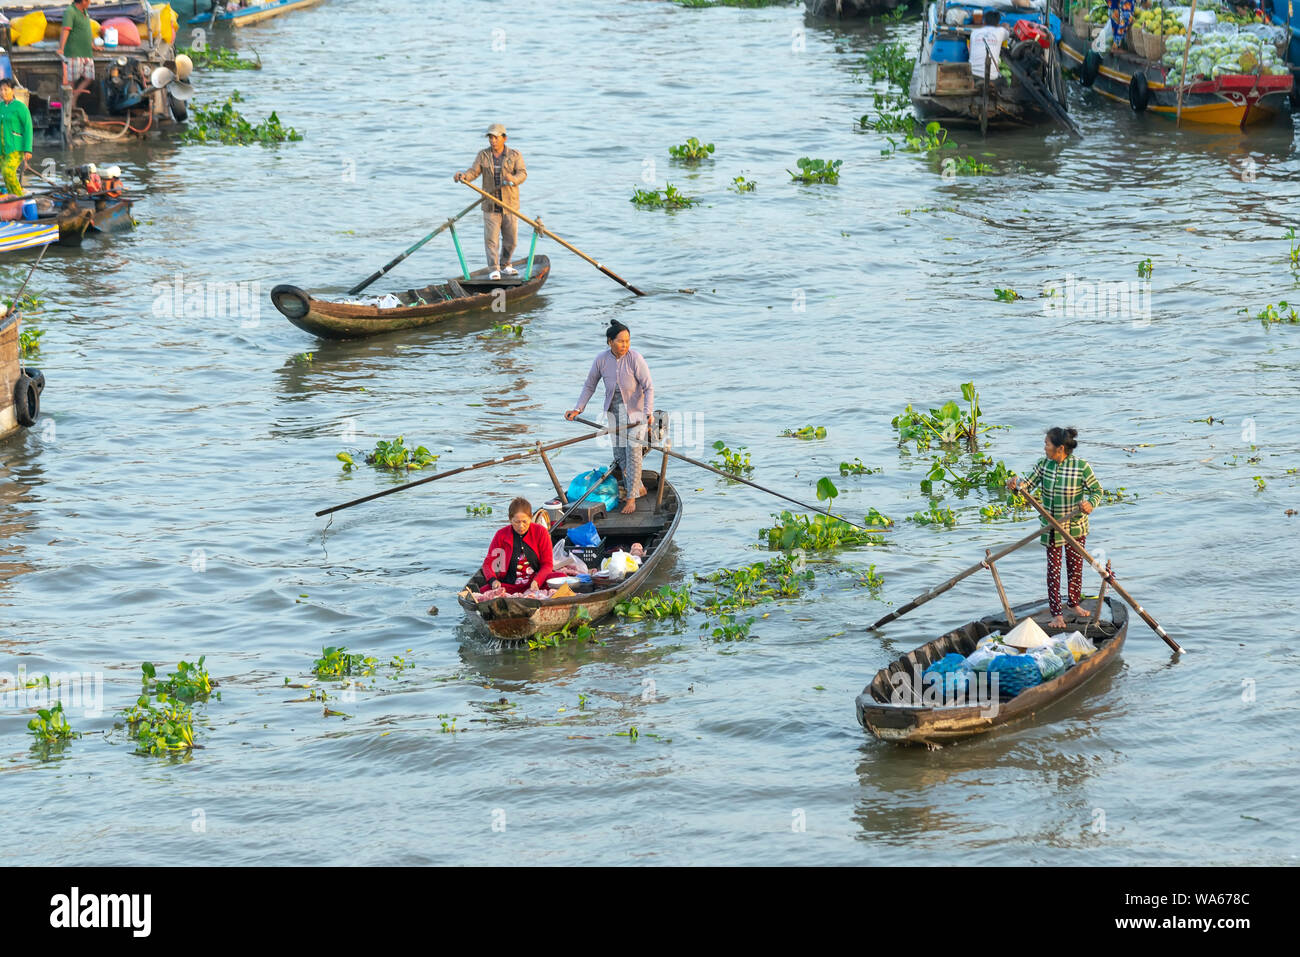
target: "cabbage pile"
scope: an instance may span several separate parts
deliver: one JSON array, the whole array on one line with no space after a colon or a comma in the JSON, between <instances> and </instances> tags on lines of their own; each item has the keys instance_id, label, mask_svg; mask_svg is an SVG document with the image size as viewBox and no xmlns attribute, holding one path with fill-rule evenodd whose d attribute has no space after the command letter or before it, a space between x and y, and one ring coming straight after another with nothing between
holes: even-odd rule
<instances>
[{"instance_id":1,"label":"cabbage pile","mask_svg":"<svg viewBox=\"0 0 1300 957\"><path fill-rule=\"evenodd\" d=\"M1186 79L1192 83L1198 78L1216 79L1223 75L1243 74L1284 75L1290 72L1273 44L1260 37L1247 34L1232 35L1220 32L1193 35L1191 49L1188 55ZM1165 52L1161 62L1170 68L1164 82L1169 85L1180 85L1185 81L1182 73L1183 55L1188 42L1185 36L1171 36L1165 40Z\"/></svg>"}]
</instances>

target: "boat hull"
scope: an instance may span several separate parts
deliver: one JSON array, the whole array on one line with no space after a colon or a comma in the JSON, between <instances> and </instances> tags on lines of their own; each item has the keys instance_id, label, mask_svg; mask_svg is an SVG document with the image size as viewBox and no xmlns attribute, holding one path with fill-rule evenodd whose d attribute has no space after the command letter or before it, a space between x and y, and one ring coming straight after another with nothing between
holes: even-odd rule
<instances>
[{"instance_id":1,"label":"boat hull","mask_svg":"<svg viewBox=\"0 0 1300 957\"><path fill-rule=\"evenodd\" d=\"M518 260L513 263L520 271L520 279L491 281L485 268L471 273L471 281L452 279L442 286L432 286L409 290L399 295L436 294L435 289L458 285L465 295L425 304L384 308L374 306L331 302L315 298L300 288L290 285L278 285L270 292L273 305L294 325L321 338L338 340L359 338L432 325L451 317L472 312L511 306L537 294L549 276L550 262L546 256L535 257L531 278L523 280L527 260Z\"/></svg>"},{"instance_id":2,"label":"boat hull","mask_svg":"<svg viewBox=\"0 0 1300 957\"><path fill-rule=\"evenodd\" d=\"M260 4L218 14L214 21L210 12L193 15L186 22L192 25L206 25L211 22L231 27L241 27L262 22L282 14L315 6L324 0L276 0L276 2Z\"/></svg>"},{"instance_id":3,"label":"boat hull","mask_svg":"<svg viewBox=\"0 0 1300 957\"><path fill-rule=\"evenodd\" d=\"M1180 120L1210 126L1241 128L1270 120L1286 107L1295 81L1291 75L1273 76L1225 75L1217 79L1198 82L1184 90ZM1153 61L1144 61L1134 56L1106 54L1090 87L1107 99L1132 107L1129 91L1134 77L1140 74L1145 78L1149 92L1145 112L1172 119L1179 118L1177 86L1166 86L1163 81L1165 70ZM1081 73L1090 44L1067 24L1063 30L1060 47L1065 65Z\"/></svg>"},{"instance_id":4,"label":"boat hull","mask_svg":"<svg viewBox=\"0 0 1300 957\"><path fill-rule=\"evenodd\" d=\"M1005 702L956 706L939 706L916 703L915 693L922 685L921 676L925 667L949 653L969 654L978 640L992 632L1009 630L1004 615L994 615L972 622L908 653L880 671L854 702L859 723L879 740L906 745L938 745L964 739L1025 720L1087 684L1120 657L1129 622L1128 608L1110 596L1105 600L1110 613L1107 638L1098 637L1096 625L1089 631L1098 643L1098 651L1078 661L1075 665L1051 681L1029 688ZM1050 617L1043 602L1023 605L1013 609L1018 618L1033 616L1042 626ZM1067 618L1067 629L1043 627L1050 634L1084 629L1088 620Z\"/></svg>"},{"instance_id":5,"label":"boat hull","mask_svg":"<svg viewBox=\"0 0 1300 957\"><path fill-rule=\"evenodd\" d=\"M577 618L582 610L593 624L610 615L616 605L642 590L663 563L681 516L680 499L671 483L665 483L663 511L654 512L660 474L647 470L641 473L648 494L638 500L638 512L628 518L614 512L595 520L597 529L604 539L627 538L650 531L646 557L637 571L609 588L556 600L525 599L511 596L478 603L463 593L457 599L477 635L487 640L518 641L558 631ZM480 570L467 584L467 589L478 590L484 583Z\"/></svg>"}]
</instances>

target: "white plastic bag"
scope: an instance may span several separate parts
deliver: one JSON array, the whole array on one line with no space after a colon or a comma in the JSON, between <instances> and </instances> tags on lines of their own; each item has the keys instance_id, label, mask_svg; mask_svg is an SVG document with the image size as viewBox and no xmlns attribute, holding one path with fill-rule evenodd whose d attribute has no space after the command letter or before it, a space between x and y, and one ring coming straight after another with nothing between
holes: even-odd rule
<instances>
[{"instance_id":1,"label":"white plastic bag","mask_svg":"<svg viewBox=\"0 0 1300 957\"><path fill-rule=\"evenodd\" d=\"M1076 631L1066 636L1066 643L1076 662L1082 658L1095 653L1097 649L1094 643L1080 632Z\"/></svg>"},{"instance_id":2,"label":"white plastic bag","mask_svg":"<svg viewBox=\"0 0 1300 957\"><path fill-rule=\"evenodd\" d=\"M1112 45L1113 41L1113 28L1111 22L1107 20L1103 29L1094 40L1091 46L1093 51L1103 55L1107 53Z\"/></svg>"}]
</instances>

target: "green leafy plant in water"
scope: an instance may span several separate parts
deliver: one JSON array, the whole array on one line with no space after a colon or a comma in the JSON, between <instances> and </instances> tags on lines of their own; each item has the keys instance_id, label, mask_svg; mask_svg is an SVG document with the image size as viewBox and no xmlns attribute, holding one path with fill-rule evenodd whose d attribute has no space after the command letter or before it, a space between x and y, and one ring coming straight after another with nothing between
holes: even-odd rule
<instances>
[{"instance_id":1,"label":"green leafy plant in water","mask_svg":"<svg viewBox=\"0 0 1300 957\"><path fill-rule=\"evenodd\" d=\"M632 620L675 618L684 618L692 609L692 600L689 588L675 590L666 585L661 587L658 591L635 597L616 604L614 610L616 615Z\"/></svg>"},{"instance_id":2,"label":"green leafy plant in water","mask_svg":"<svg viewBox=\"0 0 1300 957\"><path fill-rule=\"evenodd\" d=\"M792 437L797 439L806 440L823 439L827 436L827 431L825 427L808 425L798 429L786 429L780 433L782 437Z\"/></svg>"},{"instance_id":3,"label":"green leafy plant in water","mask_svg":"<svg viewBox=\"0 0 1300 957\"><path fill-rule=\"evenodd\" d=\"M287 141L299 141L304 137L291 127L285 128L275 111L262 122L254 125L235 109L234 104L242 101L242 96L235 89L223 104L192 107L188 123L178 136L182 143L219 143L227 145L249 145L253 143L272 145Z\"/></svg>"},{"instance_id":4,"label":"green leafy plant in water","mask_svg":"<svg viewBox=\"0 0 1300 957\"><path fill-rule=\"evenodd\" d=\"M935 458L925 478L920 481L920 490L927 495L935 494L938 486L947 486L948 490L962 497L972 491L981 490L1003 492L1011 473L1005 464L981 453L974 453L964 472L954 467L955 462Z\"/></svg>"},{"instance_id":5,"label":"green leafy plant in water","mask_svg":"<svg viewBox=\"0 0 1300 957\"><path fill-rule=\"evenodd\" d=\"M916 410L909 404L902 413L891 420L891 425L899 432L899 446L912 442L918 452L927 450L936 444L946 446L965 441L969 452L978 451L978 439L980 435L1000 426L985 426L981 424L979 397L972 381L961 385L962 397L969 405L965 411L954 401L949 401L939 408L932 408L927 412Z\"/></svg>"},{"instance_id":6,"label":"green leafy plant in water","mask_svg":"<svg viewBox=\"0 0 1300 957\"><path fill-rule=\"evenodd\" d=\"M1255 316L1266 328L1271 324L1291 323L1290 324L1300 323L1300 314L1284 300L1275 305L1269 304ZM1239 312L1248 313L1248 309L1242 308Z\"/></svg>"},{"instance_id":7,"label":"green leafy plant in water","mask_svg":"<svg viewBox=\"0 0 1300 957\"><path fill-rule=\"evenodd\" d=\"M793 549L824 550L845 546L866 545L885 545L885 540L881 535L857 528L838 518L819 513L811 515L783 511L772 516L777 524L759 530L759 538L767 541L768 547L774 550L789 551ZM873 509L864 518L864 524L886 528L893 522Z\"/></svg>"},{"instance_id":8,"label":"green leafy plant in water","mask_svg":"<svg viewBox=\"0 0 1300 957\"><path fill-rule=\"evenodd\" d=\"M379 439L374 450L366 456L366 463L376 467L395 470L408 469L422 469L434 465L439 457L421 445L412 450L405 447L403 436L399 435L391 443ZM345 471L351 463L350 457L345 462Z\"/></svg>"},{"instance_id":9,"label":"green leafy plant in water","mask_svg":"<svg viewBox=\"0 0 1300 957\"><path fill-rule=\"evenodd\" d=\"M482 339L497 338L521 338L524 330L523 324L496 323L492 328L478 337Z\"/></svg>"},{"instance_id":10,"label":"green leafy plant in water","mask_svg":"<svg viewBox=\"0 0 1300 957\"><path fill-rule=\"evenodd\" d=\"M839 170L842 165L842 160L827 160L802 157L796 162L799 169L798 173L787 169L793 181L806 184L824 183L829 184L837 184L839 180Z\"/></svg>"},{"instance_id":11,"label":"green leafy plant in water","mask_svg":"<svg viewBox=\"0 0 1300 957\"><path fill-rule=\"evenodd\" d=\"M588 641L592 640L594 633L590 625L590 615L585 608L579 607L574 617L559 630L527 640L530 651L558 647L561 643L571 640Z\"/></svg>"},{"instance_id":12,"label":"green leafy plant in water","mask_svg":"<svg viewBox=\"0 0 1300 957\"><path fill-rule=\"evenodd\" d=\"M1153 267L1152 261L1149 257L1137 264L1137 274L1139 278L1151 278Z\"/></svg>"},{"instance_id":13,"label":"green leafy plant in water","mask_svg":"<svg viewBox=\"0 0 1300 957\"><path fill-rule=\"evenodd\" d=\"M1267 483L1262 476L1257 475L1252 477L1253 481L1255 482L1257 491L1262 491L1266 489Z\"/></svg>"},{"instance_id":14,"label":"green leafy plant in water","mask_svg":"<svg viewBox=\"0 0 1300 957\"><path fill-rule=\"evenodd\" d=\"M28 293L23 295L17 302L17 312L24 313L39 312L45 301L32 294ZM14 302L11 296L0 297L0 302L4 305L6 314L15 310Z\"/></svg>"},{"instance_id":15,"label":"green leafy plant in water","mask_svg":"<svg viewBox=\"0 0 1300 957\"><path fill-rule=\"evenodd\" d=\"M784 598L796 597L814 581L814 574L799 556L782 555L767 561L757 562L734 569L723 568L707 575L697 575L697 580L713 586L713 592L702 605L707 614L716 615Z\"/></svg>"},{"instance_id":16,"label":"green leafy plant in water","mask_svg":"<svg viewBox=\"0 0 1300 957\"><path fill-rule=\"evenodd\" d=\"M321 657L313 662L312 671L319 679L336 680L355 675L364 676L372 675L379 663L376 658L357 653L349 653L345 646L323 647Z\"/></svg>"},{"instance_id":17,"label":"green leafy plant in water","mask_svg":"<svg viewBox=\"0 0 1300 957\"><path fill-rule=\"evenodd\" d=\"M241 57L234 51L225 47L207 46L202 50L186 46L178 46L175 51L177 55L185 55L190 58L195 68L201 70L209 69L232 70L259 70L262 66L259 55L256 60L249 60Z\"/></svg>"},{"instance_id":18,"label":"green leafy plant in water","mask_svg":"<svg viewBox=\"0 0 1300 957\"><path fill-rule=\"evenodd\" d=\"M743 175L737 175L733 180L729 188L738 193L747 193L755 191L757 186L756 181L746 179Z\"/></svg>"},{"instance_id":19,"label":"green leafy plant in water","mask_svg":"<svg viewBox=\"0 0 1300 957\"><path fill-rule=\"evenodd\" d=\"M874 91L873 96L873 105L877 117L873 120L870 113L862 115L857 122L861 129L872 130L879 132L895 132L912 133L915 127L915 120L911 111L911 102L906 94L893 91Z\"/></svg>"},{"instance_id":20,"label":"green leafy plant in water","mask_svg":"<svg viewBox=\"0 0 1300 957\"><path fill-rule=\"evenodd\" d=\"M1139 497L1137 493L1128 491L1125 487L1120 486L1110 489L1103 490L1102 497L1102 504L1109 504L1130 503Z\"/></svg>"},{"instance_id":21,"label":"green leafy plant in water","mask_svg":"<svg viewBox=\"0 0 1300 957\"><path fill-rule=\"evenodd\" d=\"M174 699L165 694L158 694L155 702L151 703L148 694L142 694L134 705L122 713L128 729L128 735L137 741L136 753L160 756L191 751L195 746L192 709L188 704Z\"/></svg>"},{"instance_id":22,"label":"green leafy plant in water","mask_svg":"<svg viewBox=\"0 0 1300 957\"><path fill-rule=\"evenodd\" d=\"M700 203L698 198L686 196L670 183L666 183L665 190L634 188L634 194L630 201L638 206L669 209L685 208Z\"/></svg>"},{"instance_id":23,"label":"green leafy plant in water","mask_svg":"<svg viewBox=\"0 0 1300 957\"><path fill-rule=\"evenodd\" d=\"M944 173L950 172L956 175L982 175L991 172L993 168L990 164L984 163L971 156L951 158L944 159Z\"/></svg>"},{"instance_id":24,"label":"green leafy plant in water","mask_svg":"<svg viewBox=\"0 0 1300 957\"><path fill-rule=\"evenodd\" d=\"M842 461L839 465L839 471L841 476L873 474L881 472L881 468L871 468L864 465L857 456L852 462Z\"/></svg>"},{"instance_id":25,"label":"green leafy plant in water","mask_svg":"<svg viewBox=\"0 0 1300 957\"><path fill-rule=\"evenodd\" d=\"M490 505L482 504L472 504L466 506L466 512L471 515L478 516L487 516L492 514L493 509Z\"/></svg>"},{"instance_id":26,"label":"green leafy plant in water","mask_svg":"<svg viewBox=\"0 0 1300 957\"><path fill-rule=\"evenodd\" d=\"M1297 234L1296 228L1293 226L1288 228L1283 238L1289 240L1290 244L1289 257L1289 263L1292 269L1300 269L1300 235Z\"/></svg>"},{"instance_id":27,"label":"green leafy plant in water","mask_svg":"<svg viewBox=\"0 0 1300 957\"><path fill-rule=\"evenodd\" d=\"M47 745L56 744L80 736L79 732L73 731L64 713L61 701L57 701L52 707L37 710L36 716L29 720L27 726L39 745Z\"/></svg>"},{"instance_id":28,"label":"green leafy plant in water","mask_svg":"<svg viewBox=\"0 0 1300 957\"><path fill-rule=\"evenodd\" d=\"M933 504L928 511L915 513L913 516L909 517L909 521L923 525L938 525L949 528L957 525L957 519L951 509L945 508L941 509Z\"/></svg>"},{"instance_id":29,"label":"green leafy plant in water","mask_svg":"<svg viewBox=\"0 0 1300 957\"><path fill-rule=\"evenodd\" d=\"M46 334L44 330L31 326L23 326L19 332L19 352L21 358L32 358L40 354L40 338Z\"/></svg>"},{"instance_id":30,"label":"green leafy plant in water","mask_svg":"<svg viewBox=\"0 0 1300 957\"><path fill-rule=\"evenodd\" d=\"M715 148L713 143L703 144L696 137L691 137L683 144L670 147L669 152L673 158L689 163L697 163L710 157L714 153Z\"/></svg>"},{"instance_id":31,"label":"green leafy plant in water","mask_svg":"<svg viewBox=\"0 0 1300 957\"><path fill-rule=\"evenodd\" d=\"M1023 298L1018 292L1011 288L994 288L995 296L998 301L1007 302L1011 302L1019 300Z\"/></svg>"},{"instance_id":32,"label":"green leafy plant in water","mask_svg":"<svg viewBox=\"0 0 1300 957\"><path fill-rule=\"evenodd\" d=\"M716 641L739 641L747 638L756 619L752 617L748 618L742 622L735 616L728 614L721 614L711 631L712 638ZM701 625L701 630L709 630L709 622Z\"/></svg>"},{"instance_id":33,"label":"green leafy plant in water","mask_svg":"<svg viewBox=\"0 0 1300 957\"><path fill-rule=\"evenodd\" d=\"M182 701L206 700L218 683L212 679L205 665L206 656L201 656L195 664L182 660L178 663L177 671L170 673L166 678L158 679L155 665L151 662L145 662L141 664L142 676L141 681L143 690L147 693L155 693ZM216 691L216 697L220 700L221 693Z\"/></svg>"},{"instance_id":34,"label":"green leafy plant in water","mask_svg":"<svg viewBox=\"0 0 1300 957\"><path fill-rule=\"evenodd\" d=\"M742 446L733 451L722 440L714 442L713 447L719 456L710 463L722 470L738 476L755 471L750 459L750 453Z\"/></svg>"},{"instance_id":35,"label":"green leafy plant in water","mask_svg":"<svg viewBox=\"0 0 1300 957\"><path fill-rule=\"evenodd\" d=\"M909 55L906 45L900 42L888 42L879 45L866 55L861 68L862 72L868 74L872 81L887 80L890 84L906 89L910 82L913 68L913 58Z\"/></svg>"}]
</instances>

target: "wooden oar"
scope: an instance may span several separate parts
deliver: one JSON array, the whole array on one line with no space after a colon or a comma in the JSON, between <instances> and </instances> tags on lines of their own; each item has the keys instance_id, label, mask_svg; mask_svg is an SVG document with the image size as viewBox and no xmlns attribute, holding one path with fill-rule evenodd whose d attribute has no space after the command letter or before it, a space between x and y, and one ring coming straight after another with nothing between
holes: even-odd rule
<instances>
[{"instance_id":1,"label":"wooden oar","mask_svg":"<svg viewBox=\"0 0 1300 957\"><path fill-rule=\"evenodd\" d=\"M751 481L718 469L708 464L686 456L667 448L655 445L647 440L645 444L650 448L716 474L722 477L751 487L775 496L804 508L836 519L861 530L876 532L891 532L893 528L871 527L862 525L829 512L823 512L819 506L813 506L757 484ZM597 423L576 416L572 421L599 428Z\"/></svg>"},{"instance_id":2,"label":"wooden oar","mask_svg":"<svg viewBox=\"0 0 1300 957\"><path fill-rule=\"evenodd\" d=\"M639 296L643 296L647 294L631 284L594 259L545 228L540 221L535 221L522 214L519 210L486 192L467 180L461 179L461 183L479 193L484 197L532 226L542 234L548 236L567 249L594 266L611 278Z\"/></svg>"},{"instance_id":3,"label":"wooden oar","mask_svg":"<svg viewBox=\"0 0 1300 957\"><path fill-rule=\"evenodd\" d=\"M479 199L429 233L383 267L349 290L347 295L355 295L380 278L410 255L419 249L425 244L466 215L482 203L482 199Z\"/></svg>"},{"instance_id":4,"label":"wooden oar","mask_svg":"<svg viewBox=\"0 0 1300 957\"><path fill-rule=\"evenodd\" d=\"M544 451L549 451L597 437L609 430L601 429L600 431L542 446L538 445L528 450L477 463L423 478L384 490L335 506L315 512L317 517L332 513L388 495L417 486L467 472L512 461L520 460Z\"/></svg>"},{"instance_id":5,"label":"wooden oar","mask_svg":"<svg viewBox=\"0 0 1300 957\"><path fill-rule=\"evenodd\" d=\"M874 630L896 619L949 590L962 580L991 565L998 560L1039 538L1044 534L1041 525L1037 529L1016 542L990 554L986 553L986 557L943 583L918 596L910 602L880 619L870 626L870 630ZM1071 519L1078 515L1077 510Z\"/></svg>"},{"instance_id":6,"label":"wooden oar","mask_svg":"<svg viewBox=\"0 0 1300 957\"><path fill-rule=\"evenodd\" d=\"M1184 649L1173 639L1166 632L1128 593L1115 579L1113 575L1104 571L1100 563L1095 560L1079 542L1070 535L1066 528L1045 509L1032 494L1022 489L1018 490L1064 539L1075 550L1097 570L1110 585L1138 614L1176 653L1184 653Z\"/></svg>"},{"instance_id":7,"label":"wooden oar","mask_svg":"<svg viewBox=\"0 0 1300 957\"><path fill-rule=\"evenodd\" d=\"M35 259L31 268L17 294L13 297L11 305L2 317L7 319L10 315L19 309L22 297L36 268L50 244L46 243L41 246L40 251Z\"/></svg>"}]
</instances>

